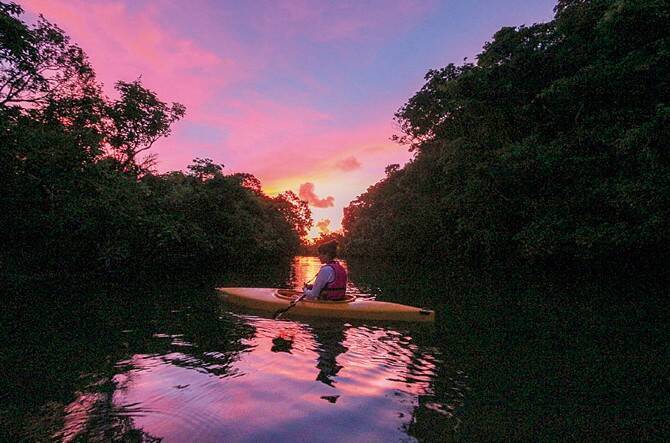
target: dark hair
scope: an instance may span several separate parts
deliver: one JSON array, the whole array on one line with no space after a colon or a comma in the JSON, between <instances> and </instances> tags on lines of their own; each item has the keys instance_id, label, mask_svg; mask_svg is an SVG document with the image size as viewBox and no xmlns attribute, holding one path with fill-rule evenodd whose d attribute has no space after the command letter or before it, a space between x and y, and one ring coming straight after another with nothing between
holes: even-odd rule
<instances>
[{"instance_id":1,"label":"dark hair","mask_svg":"<svg viewBox=\"0 0 670 443\"><path fill-rule=\"evenodd\" d=\"M326 255L334 259L337 255L337 248L338 244L337 241L333 240L328 242L320 244L317 249L320 255L321 254Z\"/></svg>"}]
</instances>

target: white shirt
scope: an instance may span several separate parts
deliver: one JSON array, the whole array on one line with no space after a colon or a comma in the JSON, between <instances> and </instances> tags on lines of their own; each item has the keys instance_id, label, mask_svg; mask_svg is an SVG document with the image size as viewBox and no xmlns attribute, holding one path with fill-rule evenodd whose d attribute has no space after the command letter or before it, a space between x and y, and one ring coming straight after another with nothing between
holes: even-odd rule
<instances>
[{"instance_id":1,"label":"white shirt","mask_svg":"<svg viewBox=\"0 0 670 443\"><path fill-rule=\"evenodd\" d=\"M306 299L317 299L322 290L328 283L332 283L335 279L335 271L331 266L326 264L322 266L318 273L315 281L313 285L312 289L305 289L304 291Z\"/></svg>"}]
</instances>

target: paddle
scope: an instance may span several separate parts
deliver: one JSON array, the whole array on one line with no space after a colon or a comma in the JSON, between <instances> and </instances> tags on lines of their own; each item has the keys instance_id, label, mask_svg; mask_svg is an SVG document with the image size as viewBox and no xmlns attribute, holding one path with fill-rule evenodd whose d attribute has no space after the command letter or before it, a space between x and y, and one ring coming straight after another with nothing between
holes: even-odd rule
<instances>
[{"instance_id":1,"label":"paddle","mask_svg":"<svg viewBox=\"0 0 670 443\"><path fill-rule=\"evenodd\" d=\"M291 302L288 306L288 307L277 310L273 315L273 319L277 319L286 312L290 310L292 308L307 295L303 292L304 293ZM305 282L304 287L306 287L309 282L313 281L316 278L316 274L314 277L307 282Z\"/></svg>"},{"instance_id":2,"label":"paddle","mask_svg":"<svg viewBox=\"0 0 670 443\"><path fill-rule=\"evenodd\" d=\"M276 311L273 316L273 319L277 319L283 314L288 311L295 306L301 300L307 295L304 293L290 303L287 307Z\"/></svg>"}]
</instances>

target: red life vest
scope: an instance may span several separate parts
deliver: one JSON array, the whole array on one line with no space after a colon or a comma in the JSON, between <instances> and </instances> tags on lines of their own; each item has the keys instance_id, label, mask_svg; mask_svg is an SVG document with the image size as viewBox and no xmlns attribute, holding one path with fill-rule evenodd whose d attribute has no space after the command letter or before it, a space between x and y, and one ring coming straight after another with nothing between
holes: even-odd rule
<instances>
[{"instance_id":1,"label":"red life vest","mask_svg":"<svg viewBox=\"0 0 670 443\"><path fill-rule=\"evenodd\" d=\"M322 290L319 297L328 300L340 300L346 298L347 272L343 266L337 261L333 260L325 265L330 266L333 270L335 274L334 280L326 285Z\"/></svg>"}]
</instances>

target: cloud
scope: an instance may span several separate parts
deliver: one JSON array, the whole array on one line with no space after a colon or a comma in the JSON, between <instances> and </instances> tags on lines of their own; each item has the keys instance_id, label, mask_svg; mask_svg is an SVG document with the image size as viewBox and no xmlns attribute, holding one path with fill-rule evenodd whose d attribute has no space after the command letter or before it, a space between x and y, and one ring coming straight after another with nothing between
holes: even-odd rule
<instances>
[{"instance_id":1,"label":"cloud","mask_svg":"<svg viewBox=\"0 0 670 443\"><path fill-rule=\"evenodd\" d=\"M346 172L355 170L361 168L361 164L354 156L350 156L346 158L337 162L336 167L341 170Z\"/></svg>"},{"instance_id":2,"label":"cloud","mask_svg":"<svg viewBox=\"0 0 670 443\"><path fill-rule=\"evenodd\" d=\"M311 205L315 207L321 208L325 208L334 206L334 196L329 196L323 199L321 199L315 194L314 189L314 184L309 182L301 184L299 190L299 197L303 200L307 201Z\"/></svg>"},{"instance_id":3,"label":"cloud","mask_svg":"<svg viewBox=\"0 0 670 443\"><path fill-rule=\"evenodd\" d=\"M378 38L383 38L411 28L434 9L437 2L421 0L398 0L391 2L383 0L369 2L338 2L303 0L295 0L290 2L277 2L274 8L266 8L261 24L278 35L291 37L298 36L318 42L349 41L362 41Z\"/></svg>"},{"instance_id":4,"label":"cloud","mask_svg":"<svg viewBox=\"0 0 670 443\"><path fill-rule=\"evenodd\" d=\"M320 233L325 234L323 235L328 234L330 233L330 229L329 227L331 223L331 219L321 219L323 220L319 220L316 224L316 226Z\"/></svg>"},{"instance_id":5,"label":"cloud","mask_svg":"<svg viewBox=\"0 0 670 443\"><path fill-rule=\"evenodd\" d=\"M47 19L56 23L81 46L90 58L99 79L105 83L107 93L113 93L112 86L118 80L133 80L141 76L145 85L158 92L164 101L178 101L186 105L189 112L199 107L209 99L213 90L242 79L240 65L231 57L225 57L203 47L190 36L177 33L160 23L161 8L152 2L136 7L123 2L97 2L85 0L71 0L67 2L58 2L43 0L23 0L23 6L34 13L43 13Z\"/></svg>"},{"instance_id":6,"label":"cloud","mask_svg":"<svg viewBox=\"0 0 670 443\"><path fill-rule=\"evenodd\" d=\"M158 155L158 171L185 169L194 157L209 158L225 164L229 172L248 172L262 180L264 190L278 191L301 188L301 196L309 202L317 220L329 218L331 231L338 228L342 214L341 206L365 190L367 186L383 177L383 165L405 162L412 154L388 140L394 129L391 118L401 102L397 95L378 92L363 98L355 87L351 96L342 93L354 79L347 70L332 67L355 62L353 70L363 74L373 67L379 46L390 35L397 37L401 26L410 30L435 4L434 0L400 0L390 3L383 0L374 0L371 4L300 0L279 3L269 2L262 15L252 3L236 2L234 7L218 2L203 2L201 14L183 14L180 3L169 0L153 2L133 2L129 0L19 0L31 16L41 13L64 29L89 55L107 94L114 96L113 85L116 80L133 80L141 75L143 83L166 102L177 101L187 106L187 118L174 125L172 135L157 142L152 151ZM374 97L374 106L352 106ZM312 183L319 183L324 198L317 197ZM316 51L314 57L304 57L310 47Z\"/></svg>"},{"instance_id":7,"label":"cloud","mask_svg":"<svg viewBox=\"0 0 670 443\"><path fill-rule=\"evenodd\" d=\"M141 75L144 84L166 101L178 101L187 107L187 118L173 126L173 135L156 143L152 152L159 154L158 170L162 171L182 169L195 157L209 157L226 164L230 171L242 171L254 174L267 186L275 181L294 178L296 184L315 179L315 174L336 174L342 171L352 171L356 162L369 166L376 164L363 150L371 146L384 146L387 152L401 151L387 139L392 129L390 118L397 106L396 98L374 104L374 112L361 112L354 127L332 107L314 103L309 99L314 91L297 100L296 91L317 89L327 96L332 83L322 82L305 88L305 82L322 78L314 72L294 66L296 57L304 58L303 48L292 40L277 42L276 37L286 24L274 14L258 17L254 8L232 8L225 22L215 26L212 22L216 8L211 9L212 14L182 17L174 3L133 3L126 0L70 0L66 2L47 0L23 0L21 4L35 14L41 12L63 28L88 54L108 94L114 95L112 87L116 80L133 80ZM368 27L355 25L362 16L354 7L337 8L328 3L306 1L302 6L293 3L277 5L277 13L289 14L291 29L306 37L317 38L324 35L320 26L315 25L315 18L338 30L325 33L332 36L351 36L349 25L365 31ZM251 51L243 33L231 25L244 17L259 27L253 35L263 43L262 58L255 49ZM284 60L283 75L292 78L304 74L293 88L274 80L277 61ZM415 0L401 0L393 7L412 9ZM390 26L403 14L389 14L387 18ZM198 29L208 29L209 39L204 39ZM388 12L381 2L376 8ZM266 88L259 93L259 84Z\"/></svg>"}]
</instances>

